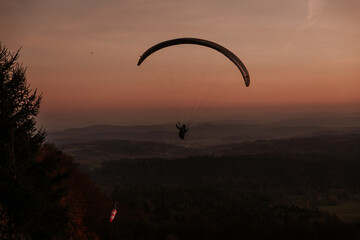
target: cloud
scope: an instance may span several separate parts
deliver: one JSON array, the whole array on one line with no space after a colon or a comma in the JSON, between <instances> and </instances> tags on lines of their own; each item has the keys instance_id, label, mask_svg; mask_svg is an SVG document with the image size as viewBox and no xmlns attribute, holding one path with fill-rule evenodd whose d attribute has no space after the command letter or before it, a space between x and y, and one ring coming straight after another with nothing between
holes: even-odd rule
<instances>
[{"instance_id":1,"label":"cloud","mask_svg":"<svg viewBox=\"0 0 360 240\"><path fill-rule=\"evenodd\" d=\"M308 0L308 8L307 17L303 24L302 24L300 28L303 29L311 28L312 27L316 24L322 13L324 8L328 5L328 0Z\"/></svg>"},{"instance_id":2,"label":"cloud","mask_svg":"<svg viewBox=\"0 0 360 240\"><path fill-rule=\"evenodd\" d=\"M289 54L292 52L297 51L299 48L299 40L303 35L304 37L304 32L305 30L313 28L321 17L321 15L328 4L328 0L308 0L307 7L307 13L306 17L303 21L298 27L296 32L293 35L290 40L285 46L286 53Z\"/></svg>"}]
</instances>

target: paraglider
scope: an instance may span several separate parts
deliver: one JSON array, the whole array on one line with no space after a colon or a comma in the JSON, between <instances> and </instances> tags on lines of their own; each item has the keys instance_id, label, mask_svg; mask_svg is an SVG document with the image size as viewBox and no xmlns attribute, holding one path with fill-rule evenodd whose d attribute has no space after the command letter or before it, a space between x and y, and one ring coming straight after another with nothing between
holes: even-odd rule
<instances>
[{"instance_id":1,"label":"paraglider","mask_svg":"<svg viewBox=\"0 0 360 240\"><path fill-rule=\"evenodd\" d=\"M110 218L110 222L112 222L114 219L117 212L117 210L115 209L113 210L112 210Z\"/></svg>"},{"instance_id":2,"label":"paraglider","mask_svg":"<svg viewBox=\"0 0 360 240\"><path fill-rule=\"evenodd\" d=\"M241 73L246 86L247 88L250 84L250 78L249 73L247 69L243 63L234 53L222 46L216 43L207 40L195 38L178 38L161 42L153 46L148 49L143 53L138 61L137 65L140 66L144 60L154 53L164 48L165 48L177 45L186 44L193 44L207 47L215 50L219 52L229 59L232 63L233 62L240 72ZM176 126L179 131L179 138L184 139L186 133L189 129L185 124L181 127L179 122Z\"/></svg>"},{"instance_id":3,"label":"paraglider","mask_svg":"<svg viewBox=\"0 0 360 240\"><path fill-rule=\"evenodd\" d=\"M185 135L186 131L187 133L189 129L188 128L184 123L181 127L181 125L178 121L178 124L176 124L177 129L179 129L179 137L182 139L184 139Z\"/></svg>"},{"instance_id":4,"label":"paraglider","mask_svg":"<svg viewBox=\"0 0 360 240\"><path fill-rule=\"evenodd\" d=\"M112 210L110 218L110 223L113 221L117 212L116 207L117 202L115 202L115 206L114 210Z\"/></svg>"},{"instance_id":5,"label":"paraglider","mask_svg":"<svg viewBox=\"0 0 360 240\"><path fill-rule=\"evenodd\" d=\"M245 66L239 58L233 53L229 50L222 46L216 43L207 40L195 38L177 38L179 39L174 39L162 42L155 45L151 47L142 54L137 64L139 67L143 61L152 54L164 48L176 45L185 44L192 44L199 45L211 48L221 53L234 63L241 73L245 82L245 85L248 87L250 83L250 77L248 71Z\"/></svg>"}]
</instances>

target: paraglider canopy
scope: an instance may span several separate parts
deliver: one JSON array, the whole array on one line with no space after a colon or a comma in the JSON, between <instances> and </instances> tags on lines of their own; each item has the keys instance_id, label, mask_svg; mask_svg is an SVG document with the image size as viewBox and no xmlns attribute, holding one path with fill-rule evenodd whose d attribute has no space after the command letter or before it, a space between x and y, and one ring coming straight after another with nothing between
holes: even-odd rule
<instances>
[{"instance_id":1,"label":"paraglider canopy","mask_svg":"<svg viewBox=\"0 0 360 240\"><path fill-rule=\"evenodd\" d=\"M115 202L115 206L113 211L112 209L111 215L109 220L110 222L111 223L114 219L117 212L116 207L117 202Z\"/></svg>"},{"instance_id":2,"label":"paraglider canopy","mask_svg":"<svg viewBox=\"0 0 360 240\"><path fill-rule=\"evenodd\" d=\"M111 223L114 219L117 212L118 211L114 209L111 213L110 220Z\"/></svg>"},{"instance_id":3,"label":"paraglider canopy","mask_svg":"<svg viewBox=\"0 0 360 240\"><path fill-rule=\"evenodd\" d=\"M229 50L222 46L216 43L207 40L195 38L178 38L159 43L151 47L142 54L137 64L139 67L143 61L152 54L164 48L171 46L183 44L194 44L203 46L211 48L221 53L234 63L240 71L242 75L245 82L245 85L248 87L250 83L250 77L248 72L245 66L239 58L233 53Z\"/></svg>"}]
</instances>

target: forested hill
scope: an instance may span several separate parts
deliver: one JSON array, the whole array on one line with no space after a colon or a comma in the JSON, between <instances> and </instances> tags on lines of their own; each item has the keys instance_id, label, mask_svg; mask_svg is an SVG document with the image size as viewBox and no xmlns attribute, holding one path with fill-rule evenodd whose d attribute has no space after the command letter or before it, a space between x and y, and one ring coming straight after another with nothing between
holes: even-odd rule
<instances>
[{"instance_id":1,"label":"forested hill","mask_svg":"<svg viewBox=\"0 0 360 240\"><path fill-rule=\"evenodd\" d=\"M358 239L360 235L359 227L360 219L360 154L359 150L360 136L356 134L350 135L249 142L233 145L217 146L220 150L212 148L213 151L220 151L231 155L191 156L180 158L162 158L124 159L117 161L106 161L88 172L101 188L121 204L120 214L114 223L116 236L136 239L135 230L141 238L210 239L295 239L328 239ZM327 210L329 206L336 210L336 215ZM233 150L240 146L244 147L244 151Z\"/></svg>"}]
</instances>

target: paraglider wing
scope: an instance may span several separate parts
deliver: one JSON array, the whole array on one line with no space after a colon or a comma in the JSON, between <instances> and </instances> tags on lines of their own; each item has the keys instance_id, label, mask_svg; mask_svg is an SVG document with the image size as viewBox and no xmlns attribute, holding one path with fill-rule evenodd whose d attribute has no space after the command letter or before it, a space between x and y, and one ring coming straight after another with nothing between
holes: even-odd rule
<instances>
[{"instance_id":1,"label":"paraglider wing","mask_svg":"<svg viewBox=\"0 0 360 240\"><path fill-rule=\"evenodd\" d=\"M113 221L117 212L117 210L115 209L113 210L112 210L110 218L110 223Z\"/></svg>"},{"instance_id":2,"label":"paraglider wing","mask_svg":"<svg viewBox=\"0 0 360 240\"><path fill-rule=\"evenodd\" d=\"M161 49L171 46L183 44L194 44L208 47L213 49L221 53L234 63L240 71L244 79L246 86L249 86L250 82L250 79L249 74L245 66L239 58L233 53L229 50L222 46L216 43L206 40L194 38L177 38L179 39L174 39L162 42L157 44L146 50L140 58L137 64L139 67L143 61L149 56L155 52Z\"/></svg>"}]
</instances>

